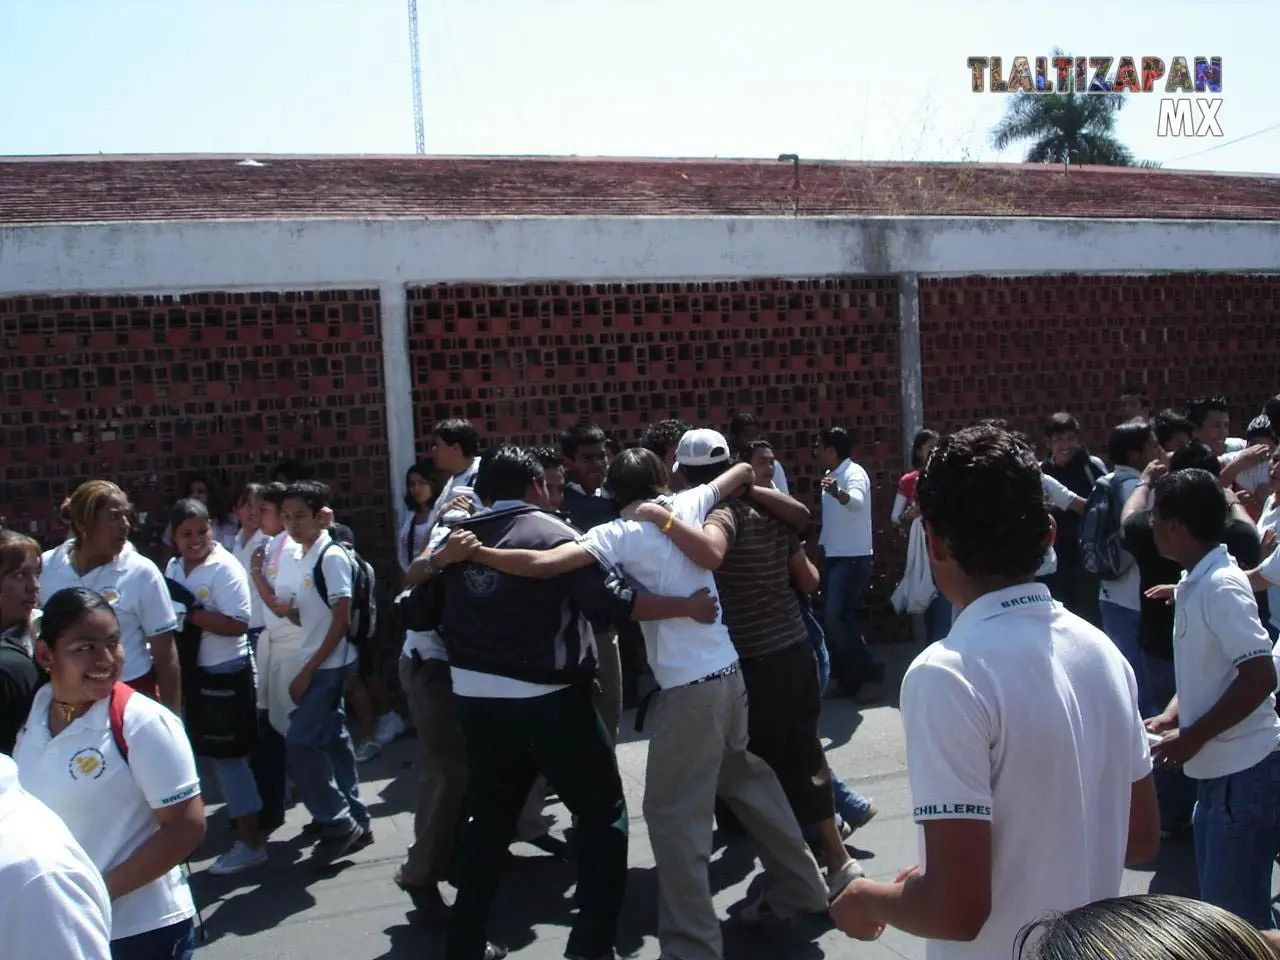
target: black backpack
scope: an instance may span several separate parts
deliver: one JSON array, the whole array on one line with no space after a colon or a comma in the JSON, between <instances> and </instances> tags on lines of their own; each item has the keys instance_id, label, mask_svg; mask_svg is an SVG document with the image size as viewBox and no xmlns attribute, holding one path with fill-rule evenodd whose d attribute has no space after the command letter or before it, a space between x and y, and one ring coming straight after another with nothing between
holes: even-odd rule
<instances>
[{"instance_id":1,"label":"black backpack","mask_svg":"<svg viewBox=\"0 0 1280 960\"><path fill-rule=\"evenodd\" d=\"M376 580L373 567L356 552L331 539L321 551L315 564L313 578L316 589L327 606L332 607L323 572L324 555L331 549L337 549L345 556L352 567L352 592L347 640L357 646L371 641L376 633L377 619L377 608L374 595Z\"/></svg>"},{"instance_id":2,"label":"black backpack","mask_svg":"<svg viewBox=\"0 0 1280 960\"><path fill-rule=\"evenodd\" d=\"M1085 570L1105 581L1118 580L1133 566L1134 558L1123 547L1124 538L1121 520L1124 504L1114 474L1097 479L1086 503L1085 510L1079 526L1079 543L1081 563Z\"/></svg>"}]
</instances>

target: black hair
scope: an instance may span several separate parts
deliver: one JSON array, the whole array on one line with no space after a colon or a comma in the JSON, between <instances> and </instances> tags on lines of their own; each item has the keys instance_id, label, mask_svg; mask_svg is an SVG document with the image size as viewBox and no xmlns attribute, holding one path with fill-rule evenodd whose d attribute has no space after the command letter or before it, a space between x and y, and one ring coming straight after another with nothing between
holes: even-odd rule
<instances>
[{"instance_id":1,"label":"black hair","mask_svg":"<svg viewBox=\"0 0 1280 960\"><path fill-rule=\"evenodd\" d=\"M1197 541L1208 544L1221 543L1229 513L1229 506L1217 476L1205 470L1192 468L1173 471L1158 480L1153 489L1154 499L1153 511L1163 519L1180 521Z\"/></svg>"},{"instance_id":2,"label":"black hair","mask_svg":"<svg viewBox=\"0 0 1280 960\"><path fill-rule=\"evenodd\" d=\"M175 535L182 523L189 519L208 521L211 519L211 512L208 506L200 500L188 497L181 499L174 504L170 512L170 523L171 529Z\"/></svg>"},{"instance_id":3,"label":"black hair","mask_svg":"<svg viewBox=\"0 0 1280 960\"><path fill-rule=\"evenodd\" d=\"M921 461L921 453L924 447L932 442L936 443L940 438L938 432L930 429L923 429L916 434L912 441L911 462L917 470L925 466Z\"/></svg>"},{"instance_id":4,"label":"black hair","mask_svg":"<svg viewBox=\"0 0 1280 960\"><path fill-rule=\"evenodd\" d=\"M697 487L711 482L734 466L734 462L728 458L716 463L703 465L689 466L681 464L680 471L687 481L690 487Z\"/></svg>"},{"instance_id":5,"label":"black hair","mask_svg":"<svg viewBox=\"0 0 1280 960\"><path fill-rule=\"evenodd\" d=\"M448 445L457 445L464 457L475 457L479 451L480 439L477 429L469 420L455 418L440 421L435 424L432 431L438 442Z\"/></svg>"},{"instance_id":6,"label":"black hair","mask_svg":"<svg viewBox=\"0 0 1280 960\"><path fill-rule=\"evenodd\" d=\"M1263 412L1268 418L1272 424L1280 423L1280 394L1266 401Z\"/></svg>"},{"instance_id":7,"label":"black hair","mask_svg":"<svg viewBox=\"0 0 1280 960\"><path fill-rule=\"evenodd\" d=\"M1187 405L1187 418L1200 430L1203 426L1208 414L1215 412L1230 413L1230 408L1227 400L1222 397L1201 397L1190 400Z\"/></svg>"},{"instance_id":8,"label":"black hair","mask_svg":"<svg viewBox=\"0 0 1280 960\"><path fill-rule=\"evenodd\" d=\"M328 486L320 482L312 480L304 480L289 485L286 489L281 502L292 499L300 500L307 505L313 515L317 515L325 508L331 506L330 493Z\"/></svg>"},{"instance_id":9,"label":"black hair","mask_svg":"<svg viewBox=\"0 0 1280 960\"><path fill-rule=\"evenodd\" d=\"M1220 476L1221 466L1220 460L1203 441L1192 441L1180 450L1172 457L1169 467L1170 473L1185 470L1199 470L1207 472L1216 477Z\"/></svg>"},{"instance_id":10,"label":"black hair","mask_svg":"<svg viewBox=\"0 0 1280 960\"><path fill-rule=\"evenodd\" d=\"M1122 386L1119 394L1120 398L1131 398L1140 401L1143 406L1149 408L1151 403L1149 394L1145 386L1134 384Z\"/></svg>"},{"instance_id":11,"label":"black hair","mask_svg":"<svg viewBox=\"0 0 1280 960\"><path fill-rule=\"evenodd\" d=\"M1183 415L1172 409L1166 409L1155 416L1152 421L1158 440L1162 446L1167 447L1175 434L1183 433L1190 438L1195 434L1196 425Z\"/></svg>"},{"instance_id":12,"label":"black hair","mask_svg":"<svg viewBox=\"0 0 1280 960\"><path fill-rule=\"evenodd\" d=\"M483 503L489 504L504 500L523 500L529 488L545 476L545 471L534 451L512 445L505 445L483 459L474 482L475 493Z\"/></svg>"},{"instance_id":13,"label":"black hair","mask_svg":"<svg viewBox=\"0 0 1280 960\"><path fill-rule=\"evenodd\" d=\"M1108 443L1108 457L1115 466L1132 466L1129 461L1129 455L1140 452L1149 444L1153 430L1149 421L1139 420L1120 424L1113 428ZM1147 465L1142 463L1139 469Z\"/></svg>"},{"instance_id":14,"label":"black hair","mask_svg":"<svg viewBox=\"0 0 1280 960\"><path fill-rule=\"evenodd\" d=\"M759 429L759 423L754 415L747 413L740 413L733 416L730 421L728 427L728 433L730 441L736 441L744 430L752 428Z\"/></svg>"},{"instance_id":15,"label":"black hair","mask_svg":"<svg viewBox=\"0 0 1280 960\"><path fill-rule=\"evenodd\" d=\"M404 502L409 511L416 512L420 505L408 494L409 478L416 474L429 484L432 489L432 495L427 504L428 507L432 506L442 490L442 482L440 473L432 460L421 460L412 465L406 472Z\"/></svg>"},{"instance_id":16,"label":"black hair","mask_svg":"<svg viewBox=\"0 0 1280 960\"><path fill-rule=\"evenodd\" d=\"M567 459L575 458L582 447L598 445L604 445L607 439L603 430L594 424L590 423L581 423L565 428L562 432L560 438L560 446L563 456Z\"/></svg>"},{"instance_id":17,"label":"black hair","mask_svg":"<svg viewBox=\"0 0 1280 960\"><path fill-rule=\"evenodd\" d=\"M664 463L654 452L643 447L625 449L613 461L604 482L604 488L621 509L636 501L651 499L666 491L667 471Z\"/></svg>"},{"instance_id":18,"label":"black hair","mask_svg":"<svg viewBox=\"0 0 1280 960\"><path fill-rule=\"evenodd\" d=\"M1057 412L1050 416L1045 423L1044 432L1046 438L1050 439L1068 433L1078 434L1080 430L1079 422L1073 415L1067 412Z\"/></svg>"},{"instance_id":19,"label":"black hair","mask_svg":"<svg viewBox=\"0 0 1280 960\"><path fill-rule=\"evenodd\" d=\"M270 476L273 482L282 483L286 485L312 479L314 475L314 468L310 465L295 459L286 459L277 464L271 471Z\"/></svg>"},{"instance_id":20,"label":"black hair","mask_svg":"<svg viewBox=\"0 0 1280 960\"><path fill-rule=\"evenodd\" d=\"M56 592L44 603L39 627L41 640L52 649L60 637L82 618L92 613L106 610L116 619L116 613L108 601L98 593L83 587L69 587Z\"/></svg>"},{"instance_id":21,"label":"black hair","mask_svg":"<svg viewBox=\"0 0 1280 960\"><path fill-rule=\"evenodd\" d=\"M666 419L649 424L645 429L640 440L641 446L653 452L661 459L666 457L679 442L682 436L690 430L690 425L682 419Z\"/></svg>"},{"instance_id":22,"label":"black hair","mask_svg":"<svg viewBox=\"0 0 1280 960\"><path fill-rule=\"evenodd\" d=\"M757 439L752 441L747 447L746 456L749 461L758 450L766 450L773 451L773 445L768 439Z\"/></svg>"},{"instance_id":23,"label":"black hair","mask_svg":"<svg viewBox=\"0 0 1280 960\"><path fill-rule=\"evenodd\" d=\"M542 447L533 451L536 457L542 465L545 471L548 470L563 469L565 461L564 457L560 451L552 447Z\"/></svg>"},{"instance_id":24,"label":"black hair","mask_svg":"<svg viewBox=\"0 0 1280 960\"><path fill-rule=\"evenodd\" d=\"M1255 440L1276 439L1271 420L1266 414L1262 414L1250 421L1246 430L1245 438L1250 441Z\"/></svg>"},{"instance_id":25,"label":"black hair","mask_svg":"<svg viewBox=\"0 0 1280 960\"><path fill-rule=\"evenodd\" d=\"M220 477L200 472L195 472L187 475L183 481L182 492L182 499L189 498L191 487L197 483L202 483L206 488L208 495L207 507L211 517L220 520L227 518L232 512L225 485L220 481Z\"/></svg>"},{"instance_id":26,"label":"black hair","mask_svg":"<svg viewBox=\"0 0 1280 960\"><path fill-rule=\"evenodd\" d=\"M818 443L822 449L831 448L835 449L837 456L842 460L852 457L854 442L852 436L845 428L834 426L822 430L818 437Z\"/></svg>"},{"instance_id":27,"label":"black hair","mask_svg":"<svg viewBox=\"0 0 1280 960\"><path fill-rule=\"evenodd\" d=\"M283 482L273 482L263 486L260 495L262 499L273 504L275 507L280 508L283 504L288 488Z\"/></svg>"},{"instance_id":28,"label":"black hair","mask_svg":"<svg viewBox=\"0 0 1280 960\"><path fill-rule=\"evenodd\" d=\"M989 426L973 426L941 439L921 472L916 494L923 519L935 534L944 540L962 571L973 577L1031 578L1042 565L1052 525L1042 486L1041 471L1031 446L1010 432Z\"/></svg>"},{"instance_id":29,"label":"black hair","mask_svg":"<svg viewBox=\"0 0 1280 960\"><path fill-rule=\"evenodd\" d=\"M252 481L244 486L237 497L235 505L237 508L245 506L255 499L261 499L266 486Z\"/></svg>"}]
</instances>

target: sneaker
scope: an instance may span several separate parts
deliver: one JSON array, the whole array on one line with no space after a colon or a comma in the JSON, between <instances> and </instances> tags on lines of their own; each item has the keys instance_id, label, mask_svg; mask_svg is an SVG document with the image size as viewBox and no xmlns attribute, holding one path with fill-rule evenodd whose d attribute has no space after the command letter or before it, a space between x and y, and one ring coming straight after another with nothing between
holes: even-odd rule
<instances>
[{"instance_id":1,"label":"sneaker","mask_svg":"<svg viewBox=\"0 0 1280 960\"><path fill-rule=\"evenodd\" d=\"M386 745L392 742L405 733L406 727L401 717L396 712L392 711L379 718L375 726L375 739L379 745Z\"/></svg>"},{"instance_id":2,"label":"sneaker","mask_svg":"<svg viewBox=\"0 0 1280 960\"><path fill-rule=\"evenodd\" d=\"M373 845L375 841L371 823L361 824L361 835L352 845L348 852L353 853Z\"/></svg>"},{"instance_id":3,"label":"sneaker","mask_svg":"<svg viewBox=\"0 0 1280 960\"><path fill-rule=\"evenodd\" d=\"M859 817L844 820L842 831L842 838L847 839L855 831L864 827L872 821L877 815L878 811L873 802L868 801L868 805ZM847 829L848 833L844 832Z\"/></svg>"},{"instance_id":4,"label":"sneaker","mask_svg":"<svg viewBox=\"0 0 1280 960\"><path fill-rule=\"evenodd\" d=\"M255 850L237 840L228 852L219 857L208 869L209 874L216 876L230 876L266 862L268 857L265 847Z\"/></svg>"},{"instance_id":5,"label":"sneaker","mask_svg":"<svg viewBox=\"0 0 1280 960\"><path fill-rule=\"evenodd\" d=\"M313 863L322 866L326 866L345 857L361 840L365 832L363 828L357 824L353 824L347 833L322 836L314 849L311 859Z\"/></svg>"},{"instance_id":6,"label":"sneaker","mask_svg":"<svg viewBox=\"0 0 1280 960\"><path fill-rule=\"evenodd\" d=\"M842 893L847 886L856 879L865 876L864 870L856 859L850 859L840 870L833 874L829 870L827 876L827 883L829 899L833 901Z\"/></svg>"},{"instance_id":7,"label":"sneaker","mask_svg":"<svg viewBox=\"0 0 1280 960\"><path fill-rule=\"evenodd\" d=\"M358 764L362 764L374 759L380 755L382 751L381 745L374 738L363 742L355 751L355 760Z\"/></svg>"}]
</instances>

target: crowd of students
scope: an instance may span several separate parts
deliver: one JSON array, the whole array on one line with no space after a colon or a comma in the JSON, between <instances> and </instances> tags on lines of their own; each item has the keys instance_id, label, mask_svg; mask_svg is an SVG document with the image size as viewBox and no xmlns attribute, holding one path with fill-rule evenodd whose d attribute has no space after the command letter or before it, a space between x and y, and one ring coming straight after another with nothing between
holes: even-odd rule
<instances>
[{"instance_id":1,"label":"crowd of students","mask_svg":"<svg viewBox=\"0 0 1280 960\"><path fill-rule=\"evenodd\" d=\"M643 808L658 872L657 932L663 957L718 960L724 948L707 872L714 828L751 837L767 877L736 915L749 924L827 914L848 936L875 940L889 924L929 940L929 958L1028 957L1109 956L1108 937L1137 949L1176 913L1186 942L1217 936L1247 957L1271 936L1271 869L1280 850L1280 731L1270 590L1280 581L1275 545L1278 396L1236 441L1222 399L1152 416L1145 395L1127 392L1103 462L1083 447L1074 417L1056 413L1045 424L1046 460L1002 420L917 437L890 518L909 538L909 609L924 614L930 643L908 670L899 694L921 860L890 884L869 880L845 843L877 810L828 766L818 728L824 697L880 698L886 670L863 634L862 606L874 559L871 482L847 430L831 426L813 437L823 508L816 546L805 543L813 519L752 416L736 416L726 434L673 420L651 424L636 447L618 450L594 424L569 427L554 450L487 443L467 420L436 423L426 457L407 471L405 517L393 545L402 577L392 630L371 631L371 586L349 530L335 520L327 488L293 463L223 506L206 478L192 479L167 519L165 573L129 540L139 521L124 491L106 479L83 483L67 501L68 540L47 551L13 530L0 533L0 750L0 817L58 818L46 851L15 850L24 891L47 896L59 934L118 959L191 956L195 909L182 865L205 837L205 816L196 757L216 780L237 838L209 869L225 875L260 866L291 796L308 807L315 862L328 866L373 842L356 766L406 730L380 677L376 636L403 635L398 675L419 747L415 837L395 878L426 922L445 926L449 960L495 960L506 953L485 935L508 846L519 838L563 854L542 811L551 789L572 813L578 912L565 954L578 960L612 957L626 887L628 816L615 754L627 685L642 676L636 727L650 736ZM1122 872L1189 827L1194 830L1201 899L1222 910L1118 897Z\"/></svg>"}]
</instances>

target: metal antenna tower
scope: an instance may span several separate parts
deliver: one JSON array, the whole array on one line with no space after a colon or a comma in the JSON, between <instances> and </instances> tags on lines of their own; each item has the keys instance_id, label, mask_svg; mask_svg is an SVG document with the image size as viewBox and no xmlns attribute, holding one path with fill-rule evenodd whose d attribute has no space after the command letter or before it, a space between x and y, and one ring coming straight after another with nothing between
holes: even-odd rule
<instances>
[{"instance_id":1,"label":"metal antenna tower","mask_svg":"<svg viewBox=\"0 0 1280 960\"><path fill-rule=\"evenodd\" d=\"M417 0L408 0L413 105L415 133L415 153L425 155L425 125L422 95Z\"/></svg>"}]
</instances>

